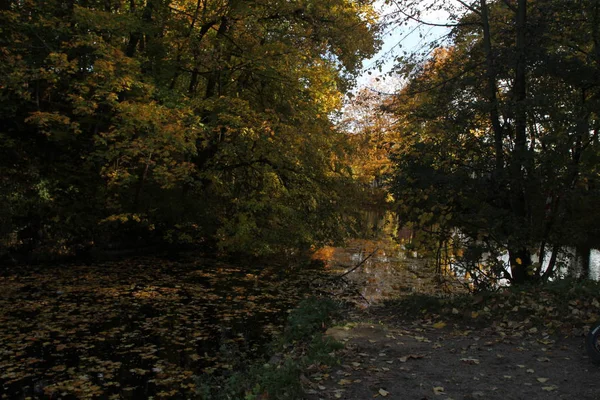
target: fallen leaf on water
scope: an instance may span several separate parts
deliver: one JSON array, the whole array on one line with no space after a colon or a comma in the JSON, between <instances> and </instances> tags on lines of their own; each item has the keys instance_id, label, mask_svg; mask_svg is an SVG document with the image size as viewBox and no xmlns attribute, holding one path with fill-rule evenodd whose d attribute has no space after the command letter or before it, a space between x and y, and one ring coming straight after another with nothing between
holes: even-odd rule
<instances>
[{"instance_id":1,"label":"fallen leaf on water","mask_svg":"<svg viewBox=\"0 0 600 400\"><path fill-rule=\"evenodd\" d=\"M548 378L543 378L539 377L541 378L537 378L537 381L541 383L544 383L548 381Z\"/></svg>"},{"instance_id":2,"label":"fallen leaf on water","mask_svg":"<svg viewBox=\"0 0 600 400\"><path fill-rule=\"evenodd\" d=\"M558 389L558 387L554 385L550 386L548 386L542 387L542 390L546 391L550 392L548 391L553 391L557 389Z\"/></svg>"},{"instance_id":3,"label":"fallen leaf on water","mask_svg":"<svg viewBox=\"0 0 600 400\"><path fill-rule=\"evenodd\" d=\"M433 328L437 329L441 329L445 327L446 325L446 323L441 321L439 322L438 322L432 325Z\"/></svg>"},{"instance_id":4,"label":"fallen leaf on water","mask_svg":"<svg viewBox=\"0 0 600 400\"><path fill-rule=\"evenodd\" d=\"M389 392L383 389L379 389L378 393L383 397L386 397L389 393Z\"/></svg>"},{"instance_id":5,"label":"fallen leaf on water","mask_svg":"<svg viewBox=\"0 0 600 400\"><path fill-rule=\"evenodd\" d=\"M435 395L439 395L444 394L444 388L440 386L436 387L433 387L433 391Z\"/></svg>"}]
</instances>

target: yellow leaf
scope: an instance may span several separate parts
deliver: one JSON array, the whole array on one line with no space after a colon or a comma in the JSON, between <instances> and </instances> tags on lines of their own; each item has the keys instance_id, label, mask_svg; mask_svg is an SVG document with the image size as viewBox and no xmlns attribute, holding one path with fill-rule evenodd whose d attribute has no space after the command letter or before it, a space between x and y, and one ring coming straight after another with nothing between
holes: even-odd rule
<instances>
[{"instance_id":1,"label":"yellow leaf","mask_svg":"<svg viewBox=\"0 0 600 400\"><path fill-rule=\"evenodd\" d=\"M516 258L515 261L518 265L521 265L522 264L522 260L520 258Z\"/></svg>"},{"instance_id":2,"label":"yellow leaf","mask_svg":"<svg viewBox=\"0 0 600 400\"><path fill-rule=\"evenodd\" d=\"M433 324L433 328L437 329L441 329L445 327L447 323L439 321L441 322L436 322L438 323Z\"/></svg>"},{"instance_id":3,"label":"yellow leaf","mask_svg":"<svg viewBox=\"0 0 600 400\"><path fill-rule=\"evenodd\" d=\"M444 393L444 388L440 386L436 387L433 387L433 391L435 395L440 395Z\"/></svg>"}]
</instances>

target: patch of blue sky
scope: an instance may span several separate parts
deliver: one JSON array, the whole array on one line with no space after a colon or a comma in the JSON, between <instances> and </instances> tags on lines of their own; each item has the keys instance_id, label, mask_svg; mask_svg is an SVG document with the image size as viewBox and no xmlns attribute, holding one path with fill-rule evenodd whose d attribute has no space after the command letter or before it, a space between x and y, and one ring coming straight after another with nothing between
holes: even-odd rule
<instances>
[{"instance_id":1,"label":"patch of blue sky","mask_svg":"<svg viewBox=\"0 0 600 400\"><path fill-rule=\"evenodd\" d=\"M409 12L403 9L399 1L379 0L375 6L380 15L380 21L383 25L382 39L383 43L379 52L373 57L363 62L363 72L357 81L356 91L366 87L373 87L382 90L399 84L399 78L393 74L398 65L398 57L406 53L410 54L418 52L429 51L429 44L443 38L450 32L450 28L443 25L452 25L451 13L456 12L460 2L456 0L449 0L445 1L433 0L417 1L412 3L417 4L420 11L419 19L427 24L420 23L415 19L409 18ZM443 6L435 7L437 3Z\"/></svg>"}]
</instances>

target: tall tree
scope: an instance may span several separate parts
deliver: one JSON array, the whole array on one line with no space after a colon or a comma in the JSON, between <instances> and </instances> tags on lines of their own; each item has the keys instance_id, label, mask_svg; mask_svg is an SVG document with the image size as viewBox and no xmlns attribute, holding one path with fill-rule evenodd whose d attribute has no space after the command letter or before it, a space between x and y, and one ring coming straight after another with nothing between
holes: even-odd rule
<instances>
[{"instance_id":1,"label":"tall tree","mask_svg":"<svg viewBox=\"0 0 600 400\"><path fill-rule=\"evenodd\" d=\"M407 71L409 83L399 94L396 110L404 124L398 127L404 137L401 150L397 155L397 168L392 185L397 198L404 198L418 188L428 200L429 208L413 201L415 209L405 209L404 218L416 220L424 218L440 224L440 216L435 215L440 206L450 211L444 222L472 238L475 245L487 244L508 253L509 265L496 269L498 273L516 283L547 277L553 272L556 253L562 245L574 245L572 231L577 229L576 205L583 196L591 199L598 195L592 190L581 192L581 179L585 176L586 188L595 187L597 178L591 176L588 162L597 158L597 123L598 63L594 53L596 16L594 1L571 4L565 10L563 2L548 0L482 1L461 2L463 13L455 13L450 43L446 51L436 51L430 59L423 62L410 58ZM542 266L548 246L553 250L550 265ZM414 13L405 13L411 18L420 18ZM597 219L597 212L588 216Z\"/></svg>"},{"instance_id":2,"label":"tall tree","mask_svg":"<svg viewBox=\"0 0 600 400\"><path fill-rule=\"evenodd\" d=\"M251 1L229 0L122 0L80 1L47 0L38 2L6 1L0 7L0 139L2 148L0 197L8 207L2 216L1 233L5 245L23 246L27 242L36 248L40 241L67 249L79 244L144 239L217 243L223 248L261 253L312 243L344 228L331 202L348 181L341 164L342 136L333 128L329 117L340 107L342 92L352 85L362 59L373 53L378 40L372 1L338 0Z\"/></svg>"}]
</instances>

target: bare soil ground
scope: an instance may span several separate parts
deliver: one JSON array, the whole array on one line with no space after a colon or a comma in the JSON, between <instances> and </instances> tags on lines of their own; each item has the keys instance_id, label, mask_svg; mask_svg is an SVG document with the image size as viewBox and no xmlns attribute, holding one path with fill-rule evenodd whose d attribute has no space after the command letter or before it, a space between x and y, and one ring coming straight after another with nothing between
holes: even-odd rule
<instances>
[{"instance_id":1,"label":"bare soil ground","mask_svg":"<svg viewBox=\"0 0 600 400\"><path fill-rule=\"evenodd\" d=\"M493 327L474 328L462 323L435 323L418 320L407 322L384 315L379 315L376 310L374 314L357 316L359 320L384 321L373 323L353 323L329 329L326 334L346 344L341 354L342 364L327 374L316 373L309 378L313 383L309 399L337 399L360 400L378 398L410 400L441 399L600 399L600 368L592 364L585 353L584 336L547 336L534 331L530 332L516 331L508 334Z\"/></svg>"}]
</instances>

